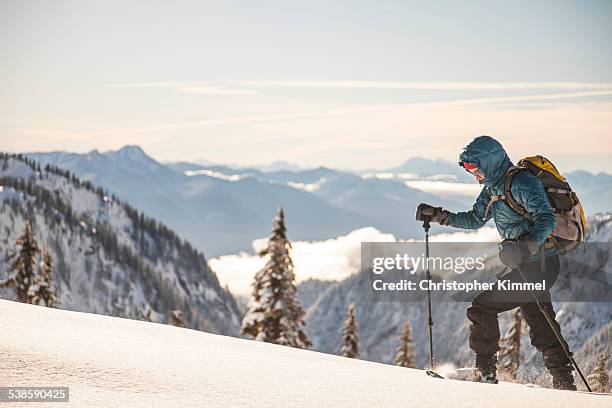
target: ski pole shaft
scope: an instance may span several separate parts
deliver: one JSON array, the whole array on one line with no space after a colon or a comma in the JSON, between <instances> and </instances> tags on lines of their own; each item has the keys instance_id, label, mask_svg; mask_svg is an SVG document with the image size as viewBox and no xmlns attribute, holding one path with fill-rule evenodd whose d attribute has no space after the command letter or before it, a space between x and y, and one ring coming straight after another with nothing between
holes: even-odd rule
<instances>
[{"instance_id":1,"label":"ski pole shaft","mask_svg":"<svg viewBox=\"0 0 612 408\"><path fill-rule=\"evenodd\" d=\"M548 313L546 309L538 299L533 290L529 289L531 295L535 301L539 309L544 316L551 329L555 335L557 339L561 345L566 355L578 373L586 387L589 392L593 392L592 391L588 383L578 365L572 355L567 344L562 337L553 320ZM526 284L527 280L522 271L517 267L516 269L518 270L521 277Z\"/></svg>"},{"instance_id":2,"label":"ski pole shaft","mask_svg":"<svg viewBox=\"0 0 612 408\"><path fill-rule=\"evenodd\" d=\"M434 323L432 319L432 314L431 293L430 289L431 275L429 268L429 230L430 226L428 218L426 219L423 224L425 232L426 256L426 278L428 281L427 295L428 305L428 328L429 340L430 362L430 366L433 371L434 368L433 341L433 327Z\"/></svg>"}]
</instances>

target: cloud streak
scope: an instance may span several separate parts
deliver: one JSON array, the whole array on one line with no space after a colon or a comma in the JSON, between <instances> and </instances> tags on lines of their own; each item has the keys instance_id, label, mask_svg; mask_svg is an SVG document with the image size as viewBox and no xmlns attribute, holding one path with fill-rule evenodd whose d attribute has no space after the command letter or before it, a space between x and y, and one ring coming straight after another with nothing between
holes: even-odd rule
<instances>
[{"instance_id":1,"label":"cloud streak","mask_svg":"<svg viewBox=\"0 0 612 408\"><path fill-rule=\"evenodd\" d=\"M523 90L608 90L612 89L612 83L574 82L467 82L433 81L428 82L420 81L376 81L354 80L235 80L216 83L209 81L168 81L116 84L110 85L110 87L121 88L153 88L172 89L182 92L225 95L234 95L241 94L250 95L260 93L250 88L305 88L328 89L372 89L395 90L421 90L444 91L500 91Z\"/></svg>"},{"instance_id":2,"label":"cloud streak","mask_svg":"<svg viewBox=\"0 0 612 408\"><path fill-rule=\"evenodd\" d=\"M242 86L268 88L308 88L331 89L368 89L423 90L460 90L464 91L483 90L578 90L597 90L612 89L612 83L570 82L457 82L415 82L393 81L372 81L332 80L323 81L301 80L242 80L230 82L235 85Z\"/></svg>"},{"instance_id":3,"label":"cloud streak","mask_svg":"<svg viewBox=\"0 0 612 408\"><path fill-rule=\"evenodd\" d=\"M137 83L115 84L107 86L111 88L164 89L168 89L184 93L220 96L247 96L260 94L260 92L252 89L245 89L244 87L216 85L206 81L180 82L166 81L168 82L149 82Z\"/></svg>"},{"instance_id":4,"label":"cloud streak","mask_svg":"<svg viewBox=\"0 0 612 408\"><path fill-rule=\"evenodd\" d=\"M480 185L475 183L458 183L441 181L419 180L409 180L404 182L404 184L411 188L426 192L436 194L445 197L456 195L470 197L474 197L478 195L482 189Z\"/></svg>"},{"instance_id":5,"label":"cloud streak","mask_svg":"<svg viewBox=\"0 0 612 408\"><path fill-rule=\"evenodd\" d=\"M504 103L526 102L535 101L545 101L569 99L591 97L612 96L612 89L607 90L587 91L580 92L562 93L537 95L517 96L487 97L458 100L454 101L443 102L440 104L449 105L462 105Z\"/></svg>"},{"instance_id":6,"label":"cloud streak","mask_svg":"<svg viewBox=\"0 0 612 408\"><path fill-rule=\"evenodd\" d=\"M562 100L580 98L612 96L612 89L606 90L519 96L506 96L475 98L430 102L421 102L401 104L385 104L356 106L320 111L290 113L286 114L250 115L192 121L137 127L116 128L72 133L59 129L57 133L65 137L96 137L118 135L130 135L183 130L215 126L238 125L301 120L359 114L366 112L385 111L385 110L436 107L447 107L467 105L479 105ZM49 129L42 130L36 129L24 129L19 132L23 134L51 136L53 132Z\"/></svg>"}]
</instances>

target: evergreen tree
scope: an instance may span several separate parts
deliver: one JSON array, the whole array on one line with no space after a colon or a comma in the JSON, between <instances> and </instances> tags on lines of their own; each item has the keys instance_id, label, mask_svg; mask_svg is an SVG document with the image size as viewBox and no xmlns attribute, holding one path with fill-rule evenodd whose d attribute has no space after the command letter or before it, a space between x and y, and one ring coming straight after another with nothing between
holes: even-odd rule
<instances>
[{"instance_id":1,"label":"evergreen tree","mask_svg":"<svg viewBox=\"0 0 612 408\"><path fill-rule=\"evenodd\" d=\"M267 263L255 276L253 286L253 299L243 320L240 333L256 340L300 348L306 348L312 345L305 332L304 310L298 299L292 260L289 253L291 246L286 234L283 209L279 208L278 213L274 220L273 225L266 249L260 252L260 256L269 256Z\"/></svg>"},{"instance_id":2,"label":"evergreen tree","mask_svg":"<svg viewBox=\"0 0 612 408\"><path fill-rule=\"evenodd\" d=\"M593 372L589 375L587 379L591 386L594 392L605 393L610 392L609 377L606 366L606 357L602 353L598 358Z\"/></svg>"},{"instance_id":3,"label":"evergreen tree","mask_svg":"<svg viewBox=\"0 0 612 408\"><path fill-rule=\"evenodd\" d=\"M39 274L34 277L33 284L29 287L28 295L32 304L38 304L42 299L47 307L56 307L60 302L55 293L55 289L53 283L53 259L49 250L46 247L43 252L42 259L39 266Z\"/></svg>"},{"instance_id":4,"label":"evergreen tree","mask_svg":"<svg viewBox=\"0 0 612 408\"><path fill-rule=\"evenodd\" d=\"M356 320L354 304L350 304L347 311L347 315L342 332L343 344L340 350L341 356L352 358L359 358L358 335L358 325Z\"/></svg>"},{"instance_id":5,"label":"evergreen tree","mask_svg":"<svg viewBox=\"0 0 612 408\"><path fill-rule=\"evenodd\" d=\"M507 374L512 380L516 380L519 366L520 364L520 344L522 332L522 325L523 319L519 308L517 308L513 316L514 318L513 323L508 333L500 342L502 345L499 356L499 363L498 363L500 371Z\"/></svg>"},{"instance_id":6,"label":"evergreen tree","mask_svg":"<svg viewBox=\"0 0 612 408\"><path fill-rule=\"evenodd\" d=\"M12 272L8 279L0 283L0 287L12 287L15 291L15 300L24 303L30 303L30 299L28 295L29 289L33 282L36 262L36 258L40 251L32 230L31 223L28 221L22 233L17 240L16 245L21 246L21 249L10 256L13 260L9 271Z\"/></svg>"},{"instance_id":7,"label":"evergreen tree","mask_svg":"<svg viewBox=\"0 0 612 408\"><path fill-rule=\"evenodd\" d=\"M168 322L168 324L179 327L186 327L186 324L181 310L174 310L169 313Z\"/></svg>"},{"instance_id":8,"label":"evergreen tree","mask_svg":"<svg viewBox=\"0 0 612 408\"><path fill-rule=\"evenodd\" d=\"M399 337L399 345L396 350L396 356L393 364L403 367L414 368L414 355L412 347L412 336L411 331L412 331L410 323L406 323L403 327Z\"/></svg>"}]
</instances>

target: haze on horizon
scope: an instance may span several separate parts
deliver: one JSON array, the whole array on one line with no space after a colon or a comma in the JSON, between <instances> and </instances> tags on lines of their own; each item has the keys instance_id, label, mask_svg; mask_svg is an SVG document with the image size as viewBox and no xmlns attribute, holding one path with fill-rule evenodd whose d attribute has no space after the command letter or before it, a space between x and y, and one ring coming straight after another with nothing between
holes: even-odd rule
<instances>
[{"instance_id":1,"label":"haze on horizon","mask_svg":"<svg viewBox=\"0 0 612 408\"><path fill-rule=\"evenodd\" d=\"M487 133L500 139L513 158L535 153L545 153L565 170L582 169L612 173L610 133L612 129L612 54L610 50L612 3L608 1L469 2L355 1L291 3L282 1L250 2L183 1L179 4L160 1L84 1L0 0L0 89L0 149L17 152L60 150L79 152L116 149L128 144L138 145L159 161L192 161L200 159L245 166L282 160L307 167L324 166L350 169L389 168L415 156L455 161L460 148L475 136Z\"/></svg>"}]
</instances>

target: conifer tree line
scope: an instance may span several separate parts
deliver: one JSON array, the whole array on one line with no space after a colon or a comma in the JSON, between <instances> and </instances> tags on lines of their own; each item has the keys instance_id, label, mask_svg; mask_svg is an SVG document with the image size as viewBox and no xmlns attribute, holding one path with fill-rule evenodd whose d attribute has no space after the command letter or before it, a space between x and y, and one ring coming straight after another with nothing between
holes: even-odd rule
<instances>
[{"instance_id":1,"label":"conifer tree line","mask_svg":"<svg viewBox=\"0 0 612 408\"><path fill-rule=\"evenodd\" d=\"M498 353L498 371L505 376L508 381L514 382L518 381L518 370L520 366L520 353L521 349L520 344L523 333L524 320L519 308L514 311L511 325L506 335L500 339L500 349ZM598 356L592 372L588 375L587 380L594 392L609 393L610 389L609 375L606 364L609 355L602 354Z\"/></svg>"},{"instance_id":2,"label":"conifer tree line","mask_svg":"<svg viewBox=\"0 0 612 408\"><path fill-rule=\"evenodd\" d=\"M522 332L523 318L519 308L517 308L514 312L511 326L506 336L500 339L500 350L498 354L498 370L502 373L507 376L509 380L516 381L520 364L520 347Z\"/></svg>"},{"instance_id":3,"label":"conifer tree line","mask_svg":"<svg viewBox=\"0 0 612 408\"><path fill-rule=\"evenodd\" d=\"M53 276L54 272L52 255L48 249L44 249L42 253L42 257L39 268L39 274L35 276L33 284L30 288L31 304L39 304L42 300L47 307L55 307L60 304L60 302L57 296L53 283Z\"/></svg>"},{"instance_id":4,"label":"conifer tree line","mask_svg":"<svg viewBox=\"0 0 612 408\"><path fill-rule=\"evenodd\" d=\"M411 368L415 368L413 347L412 346L412 328L410 323L406 323L403 327L398 338L399 344L396 350L396 356L394 360L394 364L403 367Z\"/></svg>"},{"instance_id":5,"label":"conifer tree line","mask_svg":"<svg viewBox=\"0 0 612 408\"><path fill-rule=\"evenodd\" d=\"M165 324L171 325L176 327L187 328L187 324L183 312L180 310L172 310L167 313L167 316L165 320ZM152 310L149 305L144 312L141 311L139 317L138 315L139 320L143 320L149 322L155 322L152 315Z\"/></svg>"},{"instance_id":6,"label":"conifer tree line","mask_svg":"<svg viewBox=\"0 0 612 408\"><path fill-rule=\"evenodd\" d=\"M9 160L21 161L33 170L33 175L29 177L0 176L0 186L22 193L26 201L12 197L0 202L0 207L8 206L15 214L27 219L31 219L36 209L52 227L68 228L90 237L94 243L95 251L102 250L108 259L123 265L143 277L144 293L150 303L160 310L165 310L167 318L159 319L165 322L170 322L169 314L173 310L181 308L184 320L191 323L199 311L190 310L188 306L173 294L169 292L168 284L156 270L155 264L173 263L178 271L195 276L205 285L220 286L219 296L224 303L234 310L238 310L235 300L227 288L222 288L216 275L210 271L207 260L203 254L165 225L152 217L148 216L99 187L95 187L91 182L80 180L75 174L52 165L45 165L43 169L37 162L23 155L0 152L0 169L8 169ZM131 223L130 233L135 245L135 250L120 241L111 224L99 219L91 220L87 214L78 213L64 196L46 188L38 182L39 178L48 177L52 174L61 177L76 188L83 188L97 195L101 206L120 206ZM143 314L137 310L133 313L126 315L119 309L118 316L143 318ZM202 318L198 317L198 325L207 322ZM182 275L178 275L179 283L183 286Z\"/></svg>"},{"instance_id":7,"label":"conifer tree line","mask_svg":"<svg viewBox=\"0 0 612 408\"><path fill-rule=\"evenodd\" d=\"M258 255L268 257L265 266L255 274L251 301L242 323L240 334L251 339L299 348L306 348L312 345L305 331L304 310L298 299L292 260L290 253L291 245L286 233L284 209L279 208L269 236L267 246ZM341 355L350 358L359 358L359 343L358 324L355 305L349 303L345 322L340 333L342 338L340 350ZM395 364L405 367L415 367L410 323L405 323L399 336L399 344L396 350Z\"/></svg>"},{"instance_id":8,"label":"conifer tree line","mask_svg":"<svg viewBox=\"0 0 612 408\"><path fill-rule=\"evenodd\" d=\"M13 289L15 293L14 300L24 303L37 305L42 304L53 309L61 303L55 292L54 280L53 258L48 248L40 249L34 233L31 222L27 221L25 227L15 243L21 248L9 256L11 263L9 269L10 276L0 283L0 287ZM168 313L167 324L179 327L187 327L182 311L178 310L173 310ZM152 321L150 307L144 315L144 320ZM36 262L40 256L40 262Z\"/></svg>"},{"instance_id":9,"label":"conifer tree line","mask_svg":"<svg viewBox=\"0 0 612 408\"><path fill-rule=\"evenodd\" d=\"M348 305L346 319L342 331L342 338L343 342L340 350L340 354L345 357L352 358L359 358L358 331L358 326L355 311L355 305L351 303Z\"/></svg>"},{"instance_id":10,"label":"conifer tree line","mask_svg":"<svg viewBox=\"0 0 612 408\"><path fill-rule=\"evenodd\" d=\"M39 305L42 301L46 307L56 307L60 302L56 295L53 283L53 259L51 253L47 248L40 250L36 239L32 229L31 223L27 221L23 231L16 241L16 246L21 247L9 256L11 263L9 269L10 276L5 280L0 282L0 287L11 288L15 291L15 300L24 303L34 304ZM41 258L37 268L37 260L40 255Z\"/></svg>"},{"instance_id":11,"label":"conifer tree line","mask_svg":"<svg viewBox=\"0 0 612 408\"><path fill-rule=\"evenodd\" d=\"M598 356L595 366L591 374L586 378L594 392L603 393L608 393L611 391L610 386L609 376L606 365L607 360L611 356L603 354Z\"/></svg>"},{"instance_id":12,"label":"conifer tree line","mask_svg":"<svg viewBox=\"0 0 612 408\"><path fill-rule=\"evenodd\" d=\"M168 324L173 326L185 328L186 327L186 323L184 319L182 311L178 310L174 310L168 313Z\"/></svg>"},{"instance_id":13,"label":"conifer tree line","mask_svg":"<svg viewBox=\"0 0 612 408\"><path fill-rule=\"evenodd\" d=\"M30 167L39 177L44 177L47 173L57 175L64 178L76 187L83 188L96 194L102 203L113 203L122 207L132 224L132 238L141 245L140 249L156 262L159 258L163 259L168 256L176 250L178 259L185 263L185 268L195 270L208 269L206 258L186 240L182 239L172 230L164 224L136 209L129 204L118 199L114 194L110 194L102 188L94 186L90 181L80 179L75 174L56 166L47 164L43 171L37 162L20 154L12 154L0 152L0 159L5 167L10 159L19 160ZM0 185L12 188L33 197L36 206L44 208L44 215L50 219L54 216L53 209L57 210L64 215L68 224L75 225L82 221L73 210L71 205L56 194L28 179L5 176L1 176ZM217 279L211 274L204 274L203 278L209 283ZM144 237L146 233L154 241L150 243ZM96 231L100 231L103 227L95 224ZM133 262L133 259L125 259L124 262Z\"/></svg>"},{"instance_id":14,"label":"conifer tree line","mask_svg":"<svg viewBox=\"0 0 612 408\"><path fill-rule=\"evenodd\" d=\"M286 234L284 210L279 208L269 236L267 245L259 256L269 256L265 266L255 274L251 301L242 323L240 334L251 339L299 348L306 348L312 345L305 331L304 310L298 299L292 260L290 253L291 245ZM341 330L341 340L340 355L350 358L359 358L359 343L358 324L355 305L349 303L345 322ZM411 326L407 323L400 334L395 364L405 367L414 367L414 356L412 348Z\"/></svg>"},{"instance_id":15,"label":"conifer tree line","mask_svg":"<svg viewBox=\"0 0 612 408\"><path fill-rule=\"evenodd\" d=\"M287 238L283 209L279 208L273 224L266 248L260 252L260 256L269 258L264 267L256 273L253 284L252 301L247 312L244 316L240 334L256 340L299 348L306 348L312 345L305 332L304 310L298 298L292 259L290 255L291 244Z\"/></svg>"}]
</instances>

